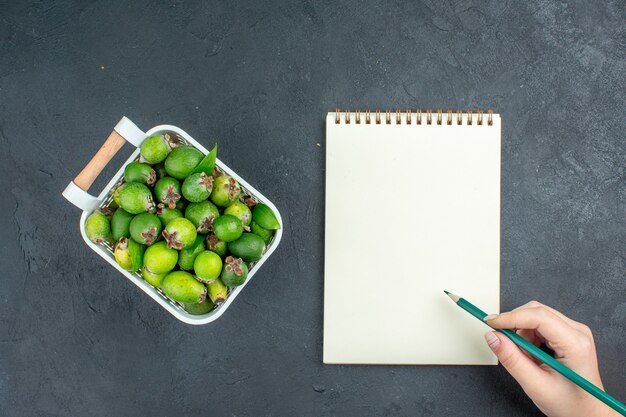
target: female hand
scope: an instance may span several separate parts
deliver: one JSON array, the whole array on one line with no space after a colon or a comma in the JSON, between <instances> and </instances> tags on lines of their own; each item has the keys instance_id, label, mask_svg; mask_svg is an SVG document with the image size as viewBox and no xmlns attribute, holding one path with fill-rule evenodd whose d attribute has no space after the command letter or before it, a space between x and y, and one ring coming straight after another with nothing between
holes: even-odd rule
<instances>
[{"instance_id":1,"label":"female hand","mask_svg":"<svg viewBox=\"0 0 626 417\"><path fill-rule=\"evenodd\" d=\"M498 332L488 332L484 335L489 346L509 373L516 379L526 393L543 413L550 417L584 417L595 416L606 417L618 416L618 413L546 365L538 361L522 350L503 334ZM537 346L544 342L555 354L555 358L599 387L604 389L599 374L595 347L591 330L585 325L572 320L555 310L536 301L532 301L512 311L486 317L485 321L495 328L511 329L516 330L518 334Z\"/></svg>"}]
</instances>

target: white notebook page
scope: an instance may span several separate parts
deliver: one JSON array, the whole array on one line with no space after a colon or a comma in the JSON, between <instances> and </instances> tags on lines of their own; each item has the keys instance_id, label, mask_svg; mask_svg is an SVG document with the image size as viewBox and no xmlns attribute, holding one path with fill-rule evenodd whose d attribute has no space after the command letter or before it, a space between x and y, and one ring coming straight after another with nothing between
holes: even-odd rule
<instances>
[{"instance_id":1,"label":"white notebook page","mask_svg":"<svg viewBox=\"0 0 626 417\"><path fill-rule=\"evenodd\" d=\"M492 126L475 124L468 126L465 113L462 125L447 125L445 113L443 125L427 125L424 115L422 125L416 125L415 114L409 126L403 114L401 124L397 126L394 114L390 124L376 124L373 115L371 124L366 124L362 114L360 124L343 122L345 113L341 113L341 123L336 125L334 111L326 118L326 200L323 363L357 364L498 364L482 336L489 328L458 307L443 293L444 289L464 297L488 313L499 313L500 235L500 179L501 127L500 115L494 113Z\"/></svg>"}]
</instances>

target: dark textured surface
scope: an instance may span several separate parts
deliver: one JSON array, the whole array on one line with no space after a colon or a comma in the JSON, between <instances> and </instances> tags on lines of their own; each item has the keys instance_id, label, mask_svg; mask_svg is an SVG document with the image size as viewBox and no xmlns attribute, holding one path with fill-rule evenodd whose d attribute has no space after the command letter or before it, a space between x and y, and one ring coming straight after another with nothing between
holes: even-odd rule
<instances>
[{"instance_id":1,"label":"dark textured surface","mask_svg":"<svg viewBox=\"0 0 626 417\"><path fill-rule=\"evenodd\" d=\"M321 364L324 200L324 114L336 107L492 107L503 114L502 307L508 309L536 298L593 327L606 389L626 400L625 157L626 9L622 1L561 3L541 2L397 2L365 6L360 2L207 3L178 1L8 2L0 5L0 160L1 208L0 414L10 416L131 415L300 416L538 416L538 411L501 367L447 367L325 366ZM145 129L163 122L180 126L208 147L219 140L223 160L275 202L283 214L285 233L282 244L224 316L211 325L192 327L178 322L87 248L78 231L79 211L60 196L65 185L82 168L123 114ZM102 177L110 176L131 151L128 144Z\"/></svg>"}]
</instances>

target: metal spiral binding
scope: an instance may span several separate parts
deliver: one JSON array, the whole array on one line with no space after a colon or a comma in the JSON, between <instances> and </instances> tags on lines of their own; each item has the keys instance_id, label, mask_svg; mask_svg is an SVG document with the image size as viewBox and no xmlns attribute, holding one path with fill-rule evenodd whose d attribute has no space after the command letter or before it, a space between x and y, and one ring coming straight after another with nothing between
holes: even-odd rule
<instances>
[{"instance_id":1,"label":"metal spiral binding","mask_svg":"<svg viewBox=\"0 0 626 417\"><path fill-rule=\"evenodd\" d=\"M374 124L385 124L389 125L393 123L397 125L403 124L402 112L400 108L396 108L394 113L395 117L392 118L392 111L389 109L384 110L384 123L381 110L377 109L373 112L369 108L363 112L358 108L353 114L348 108L343 112L336 108L335 115L335 123L340 125L343 113L343 122L350 125L353 120L356 125L361 124L362 113L366 114L364 116L365 124L372 124L372 112L374 115ZM415 124L420 125L424 124L429 125L433 125L433 112L430 108L423 112L419 107L415 111ZM474 125L474 120L477 126L484 125L484 112L479 108L474 115L470 108L465 112L466 116L466 124L470 126ZM459 125L463 125L463 112L459 109L456 110L456 123L454 123L455 119L452 109L446 109L445 124L449 126L454 124ZM443 125L444 113L440 107L435 110L435 123L438 125ZM404 122L408 125L413 125L412 109L406 108ZM493 110L488 108L486 126L493 126ZM354 119L351 117L354 113Z\"/></svg>"}]
</instances>

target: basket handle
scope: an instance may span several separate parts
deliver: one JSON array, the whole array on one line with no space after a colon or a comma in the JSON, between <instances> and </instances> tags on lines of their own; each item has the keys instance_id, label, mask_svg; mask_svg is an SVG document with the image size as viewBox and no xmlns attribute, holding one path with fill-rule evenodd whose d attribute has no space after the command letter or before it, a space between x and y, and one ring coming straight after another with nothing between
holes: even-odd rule
<instances>
[{"instance_id":1,"label":"basket handle","mask_svg":"<svg viewBox=\"0 0 626 417\"><path fill-rule=\"evenodd\" d=\"M96 209L100 204L100 200L87 192L95 180L110 161L127 141L137 147L139 147L145 138L145 133L126 117L123 117L117 124L114 129L100 148L88 163L66 188L62 195L75 205L85 211L91 211Z\"/></svg>"},{"instance_id":2,"label":"basket handle","mask_svg":"<svg viewBox=\"0 0 626 417\"><path fill-rule=\"evenodd\" d=\"M82 170L74 179L73 182L80 188L85 191L87 191L104 168L124 144L126 140L117 131L113 130L102 146Z\"/></svg>"}]
</instances>

